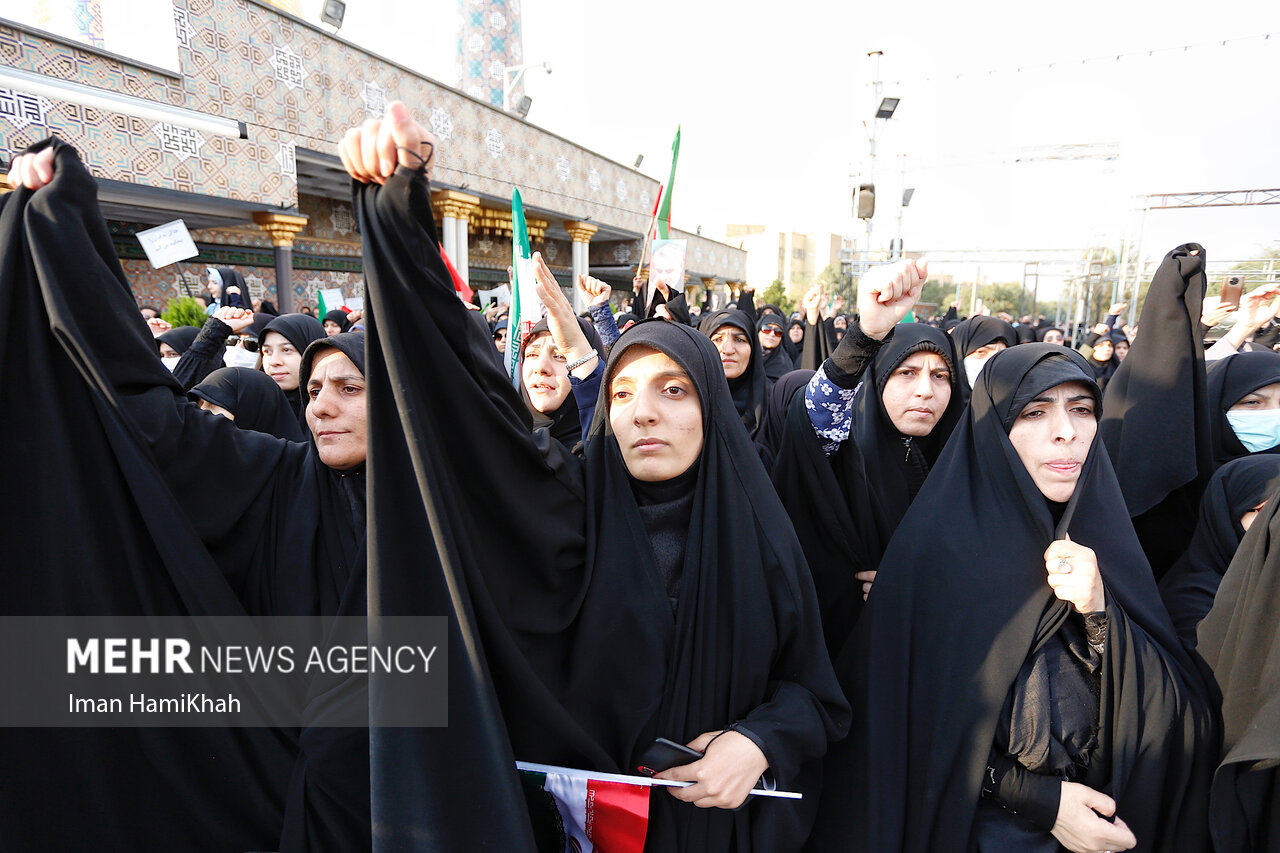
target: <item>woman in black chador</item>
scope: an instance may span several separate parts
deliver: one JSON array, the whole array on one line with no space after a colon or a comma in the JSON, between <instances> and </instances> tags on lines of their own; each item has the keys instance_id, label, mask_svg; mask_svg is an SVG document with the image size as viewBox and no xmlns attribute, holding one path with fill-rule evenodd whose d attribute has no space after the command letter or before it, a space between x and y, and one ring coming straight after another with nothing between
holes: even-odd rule
<instances>
[{"instance_id":1,"label":"woman in black chador","mask_svg":"<svg viewBox=\"0 0 1280 853\"><path fill-rule=\"evenodd\" d=\"M1096 435L1100 393L1082 356L1057 346L1035 343L1000 351L982 368L967 413L887 548L857 630L838 661L854 710L853 734L827 757L827 783L811 849L887 851L1170 851L1205 850L1207 785L1216 755L1218 731L1204 676L1178 641L1131 526L1111 465Z\"/></svg>"},{"instance_id":2,"label":"woman in black chador","mask_svg":"<svg viewBox=\"0 0 1280 853\"><path fill-rule=\"evenodd\" d=\"M378 174L379 157L365 148L376 136L351 133L342 145L344 164L363 185L356 196L373 318L371 345L396 354L392 382L402 415L399 424L419 449L429 501L456 519L457 562L476 624L477 653L484 656L515 759L605 771L632 772L658 736L706 754L662 774L675 780L702 780L690 787L652 792L646 850L782 853L802 845L816 801L815 762L847 725L847 711L822 643L815 599L800 547L741 421L716 346L705 335L680 323L651 318L630 328L612 345L582 460L542 430L532 433L530 412L491 356L492 342L467 317L441 256L431 212L426 172L409 157L393 175ZM566 301L551 299L548 281L537 278L549 331L566 363L591 371L595 355ZM406 753L374 733L374 788L403 785L404 776L390 771ZM396 103L385 120L400 146L416 151L423 133ZM806 795L804 802L757 802L746 794L763 776ZM430 437L454 435L461 415L469 442L487 448L484 454L457 453ZM476 786L477 795L505 782L500 778ZM375 501L373 540L381 522ZM375 826L385 825L375 802Z\"/></svg>"}]
</instances>

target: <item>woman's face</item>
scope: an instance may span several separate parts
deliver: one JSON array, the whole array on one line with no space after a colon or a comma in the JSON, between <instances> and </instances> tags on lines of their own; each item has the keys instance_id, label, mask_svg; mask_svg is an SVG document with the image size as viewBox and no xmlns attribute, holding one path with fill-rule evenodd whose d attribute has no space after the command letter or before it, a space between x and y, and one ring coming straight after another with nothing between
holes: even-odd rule
<instances>
[{"instance_id":1,"label":"woman's face","mask_svg":"<svg viewBox=\"0 0 1280 853\"><path fill-rule=\"evenodd\" d=\"M1230 407L1229 411L1260 411L1280 409L1280 382L1260 388L1244 396Z\"/></svg>"},{"instance_id":2,"label":"woman's face","mask_svg":"<svg viewBox=\"0 0 1280 853\"><path fill-rule=\"evenodd\" d=\"M1065 341L1064 333L1060 330L1054 329L1045 333L1043 340L1044 343L1058 345L1063 345Z\"/></svg>"},{"instance_id":3,"label":"woman's face","mask_svg":"<svg viewBox=\"0 0 1280 853\"><path fill-rule=\"evenodd\" d=\"M897 367L886 381L881 396L885 411L893 425L903 436L920 437L929 435L948 405L951 393L950 372L945 360L935 352L916 352L906 359Z\"/></svg>"},{"instance_id":4,"label":"woman's face","mask_svg":"<svg viewBox=\"0 0 1280 853\"><path fill-rule=\"evenodd\" d=\"M731 380L741 377L749 366L752 347L746 332L733 325L725 324L713 331L711 339L719 352L726 379Z\"/></svg>"},{"instance_id":5,"label":"woman's face","mask_svg":"<svg viewBox=\"0 0 1280 853\"><path fill-rule=\"evenodd\" d=\"M202 409L221 416L233 421L235 420L234 414L225 408L201 398L198 401L197 405Z\"/></svg>"},{"instance_id":6,"label":"woman's face","mask_svg":"<svg viewBox=\"0 0 1280 853\"><path fill-rule=\"evenodd\" d=\"M672 479L687 471L700 455L703 444L702 411L696 390L687 373L665 353L637 345L625 352L614 371L609 390L609 421L630 475L643 482L658 482Z\"/></svg>"},{"instance_id":7,"label":"woman's face","mask_svg":"<svg viewBox=\"0 0 1280 853\"><path fill-rule=\"evenodd\" d=\"M1114 343L1114 356L1117 362L1123 362L1129 351L1130 347L1129 343L1122 341Z\"/></svg>"},{"instance_id":8,"label":"woman's face","mask_svg":"<svg viewBox=\"0 0 1280 853\"><path fill-rule=\"evenodd\" d=\"M268 331L263 339L260 350L262 355L262 370L278 384L282 391L292 391L298 388L300 366L303 354L279 332Z\"/></svg>"},{"instance_id":9,"label":"woman's face","mask_svg":"<svg viewBox=\"0 0 1280 853\"><path fill-rule=\"evenodd\" d=\"M834 329L847 330L848 323L847 318L842 315L836 317L833 322Z\"/></svg>"},{"instance_id":10,"label":"woman's face","mask_svg":"<svg viewBox=\"0 0 1280 853\"><path fill-rule=\"evenodd\" d=\"M795 344L799 344L802 343L804 335L804 328L798 325L792 325L789 329L788 333L791 341Z\"/></svg>"},{"instance_id":11,"label":"woman's face","mask_svg":"<svg viewBox=\"0 0 1280 853\"><path fill-rule=\"evenodd\" d=\"M1095 414L1096 402L1085 383L1069 382L1047 390L1028 403L1017 417L1008 437L1036 486L1047 499L1057 502L1066 502L1072 495L1097 430Z\"/></svg>"},{"instance_id":12,"label":"woman's face","mask_svg":"<svg viewBox=\"0 0 1280 853\"><path fill-rule=\"evenodd\" d=\"M329 320L325 320L322 324L327 336L332 336L341 333L341 325L335 321Z\"/></svg>"},{"instance_id":13,"label":"woman's face","mask_svg":"<svg viewBox=\"0 0 1280 853\"><path fill-rule=\"evenodd\" d=\"M1097 341L1094 345L1093 350L1093 359L1098 362L1106 362L1110 360L1114 353L1114 346L1112 341L1105 339Z\"/></svg>"},{"instance_id":14,"label":"woman's face","mask_svg":"<svg viewBox=\"0 0 1280 853\"><path fill-rule=\"evenodd\" d=\"M779 346L781 341L782 332L779 326L771 325L767 325L758 330L758 339L763 350L772 350Z\"/></svg>"},{"instance_id":15,"label":"woman's face","mask_svg":"<svg viewBox=\"0 0 1280 853\"><path fill-rule=\"evenodd\" d=\"M1006 343L1001 339L977 348L965 357L979 361L985 361L993 356L998 352L1007 348Z\"/></svg>"},{"instance_id":16,"label":"woman's face","mask_svg":"<svg viewBox=\"0 0 1280 853\"><path fill-rule=\"evenodd\" d=\"M318 455L322 463L337 470L347 470L364 462L367 454L367 426L366 383L363 375L346 354L331 348L314 361L306 392L309 401L306 408L307 423L313 435Z\"/></svg>"},{"instance_id":17,"label":"woman's face","mask_svg":"<svg viewBox=\"0 0 1280 853\"><path fill-rule=\"evenodd\" d=\"M522 380L534 410L546 414L551 414L558 410L572 391L565 357L560 354L549 332L541 332L526 344L522 366Z\"/></svg>"},{"instance_id":18,"label":"woman's face","mask_svg":"<svg viewBox=\"0 0 1280 853\"><path fill-rule=\"evenodd\" d=\"M159 344L159 351L161 359L175 359L181 357L178 352L165 342L161 341Z\"/></svg>"}]
</instances>

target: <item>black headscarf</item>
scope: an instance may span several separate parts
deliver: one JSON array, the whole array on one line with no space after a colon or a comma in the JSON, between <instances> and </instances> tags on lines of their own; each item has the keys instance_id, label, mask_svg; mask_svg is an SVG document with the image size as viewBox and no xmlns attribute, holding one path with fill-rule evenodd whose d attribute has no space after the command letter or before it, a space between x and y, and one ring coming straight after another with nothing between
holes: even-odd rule
<instances>
[{"instance_id":1,"label":"black headscarf","mask_svg":"<svg viewBox=\"0 0 1280 853\"><path fill-rule=\"evenodd\" d=\"M180 326L169 330L155 337L155 341L165 343L181 356L191 345L199 333L199 328L192 326ZM158 350L158 342L156 346Z\"/></svg>"},{"instance_id":2,"label":"black headscarf","mask_svg":"<svg viewBox=\"0 0 1280 853\"><path fill-rule=\"evenodd\" d=\"M28 416L3 422L5 446L23 449L9 461L9 474L25 485L0 497L6 519L24 531L6 550L3 606L7 614L213 615L335 613L350 580L349 612L364 612L364 569L328 543L337 530L353 530L350 500L330 513L326 471L309 445L284 442L199 411L153 354L154 341L140 318L98 206L96 185L73 149L53 140L56 167L51 185L33 193L22 188L0 199L0 299L5 325L23 334L0 336L0 395L6 408L29 407ZM311 824L310 838L353 850L368 846L367 765L341 760L330 729L101 729L0 731L0 742L12 780L0 802L6 845L30 850L135 850L172 848L175 838L191 850L300 850L308 841L296 828ZM325 705L342 694L335 689L313 697L308 713L322 725ZM50 527L51 520L69 517L77 523Z\"/></svg>"},{"instance_id":3,"label":"black headscarf","mask_svg":"<svg viewBox=\"0 0 1280 853\"><path fill-rule=\"evenodd\" d=\"M340 309L335 309L326 313L320 321L322 325L326 322L333 322L339 325L341 334L347 332L350 328L351 324L348 318L348 313Z\"/></svg>"},{"instance_id":4,"label":"black headscarf","mask_svg":"<svg viewBox=\"0 0 1280 853\"><path fill-rule=\"evenodd\" d=\"M958 391L959 376L948 335L924 324L898 324L869 367L853 405L853 424L849 440L829 459L822 449L823 440L814 433L804 398L794 398L773 474L774 485L796 528L818 589L825 637L833 655L838 653L862 610L861 584L853 577L856 572L876 569L889 541L958 422L965 406ZM941 354L951 370L950 399L930 435L907 442L890 421L881 397L887 379L909 356L922 351Z\"/></svg>"},{"instance_id":5,"label":"black headscarf","mask_svg":"<svg viewBox=\"0 0 1280 853\"><path fill-rule=\"evenodd\" d=\"M772 470L772 465L783 438L789 407L797 391L808 383L815 371L800 369L784 374L773 386L770 392L763 424L756 437L757 448L762 448L761 457L765 462L766 468Z\"/></svg>"},{"instance_id":6,"label":"black headscarf","mask_svg":"<svg viewBox=\"0 0 1280 853\"><path fill-rule=\"evenodd\" d=\"M1018 342L1016 332L1010 324L996 317L977 315L966 319L957 324L951 333L960 381L959 385L962 399L967 402L971 394L971 389L963 359L978 349L997 341L1003 341L1007 347L1014 347Z\"/></svg>"},{"instance_id":7,"label":"black headscarf","mask_svg":"<svg viewBox=\"0 0 1280 853\"><path fill-rule=\"evenodd\" d=\"M383 186L361 186L357 196L370 301L371 463L378 488L371 511L373 614L449 613L450 729L376 729L373 736L374 821L381 838L448 849L532 850L533 846L510 757L602 770L633 770L635 756L659 734L682 741L735 721L770 743L769 757L781 783L807 784L797 768L843 725L841 704L816 636L816 608L795 539L783 549L761 531L785 521L735 412L714 345L690 328L659 320L638 324L617 341L607 371L634 344L665 351L689 372L702 405L705 438L693 490L676 618L658 574L630 478L607 424L608 394L605 382L585 460L577 460L545 433L532 433L528 411L491 356L492 342L464 317L440 255L426 180L404 168ZM656 849L677 849L668 841L678 829L690 850L786 850L805 836L800 811L752 804L738 813L698 809L655 795L649 831ZM450 450L458 410L467 413L468 435L487 449L482 458ZM492 535L494 517L504 518L502 535ZM495 703L507 733L495 732Z\"/></svg>"},{"instance_id":8,"label":"black headscarf","mask_svg":"<svg viewBox=\"0 0 1280 853\"><path fill-rule=\"evenodd\" d=\"M1180 245L1168 253L1154 275L1142 309L1140 326L1149 331L1136 339L1125 361L1118 366L1105 391L1106 407L1100 429L1137 532L1157 579L1185 552L1197 522L1200 496L1214 467L1210 436L1211 416L1206 384L1200 315L1205 285L1205 251L1196 243Z\"/></svg>"},{"instance_id":9,"label":"black headscarf","mask_svg":"<svg viewBox=\"0 0 1280 853\"><path fill-rule=\"evenodd\" d=\"M311 343L327 336L321 323L310 315L291 313L275 317L263 327L260 338L260 344L265 342L265 337L268 332L277 332L293 345L300 354L304 354ZM301 427L306 431L305 410L303 398L303 386L301 382L296 389L284 392L291 406L298 414L298 419Z\"/></svg>"},{"instance_id":10,"label":"black headscarf","mask_svg":"<svg viewBox=\"0 0 1280 853\"><path fill-rule=\"evenodd\" d=\"M1107 384L1118 368L1120 363L1114 353L1114 340L1110 333L1101 336L1095 341L1094 346L1103 341L1112 342L1113 350L1111 357L1105 361L1100 361L1096 359L1091 351L1086 360L1092 370L1095 381L1105 391ZM1123 331L1119 335L1124 338Z\"/></svg>"},{"instance_id":11,"label":"black headscarf","mask_svg":"<svg viewBox=\"0 0 1280 853\"><path fill-rule=\"evenodd\" d=\"M258 370L239 367L225 367L214 371L203 381L191 389L187 395L193 399L202 399L225 409L231 413L238 428L261 432L291 441L306 441L307 437L300 428L296 414L278 385L270 377Z\"/></svg>"},{"instance_id":12,"label":"black headscarf","mask_svg":"<svg viewBox=\"0 0 1280 853\"><path fill-rule=\"evenodd\" d=\"M777 314L765 314L760 317L757 323L757 333L767 326L775 328L780 332L779 344L771 349L760 348L766 379L766 394L781 376L797 368L797 352L787 333L786 319Z\"/></svg>"},{"instance_id":13,"label":"black headscarf","mask_svg":"<svg viewBox=\"0 0 1280 853\"><path fill-rule=\"evenodd\" d=\"M1207 487L1201 501L1200 519L1187 552L1160 582L1160 591L1175 626L1184 640L1194 646L1197 627L1213 605L1215 595L1245 533L1239 521L1245 513L1272 497L1280 486L1280 456L1265 454L1240 458L1227 463L1217 471Z\"/></svg>"},{"instance_id":14,"label":"black headscarf","mask_svg":"<svg viewBox=\"0 0 1280 853\"><path fill-rule=\"evenodd\" d=\"M1210 819L1214 850L1259 852L1275 850L1280 839L1280 778L1276 775L1280 762L1280 589L1280 502L1273 493L1242 541L1222 581L1210 611L1199 627L1197 650L1212 669L1222 697L1223 736L1222 759L1214 778L1210 802Z\"/></svg>"},{"instance_id":15,"label":"black headscarf","mask_svg":"<svg viewBox=\"0 0 1280 853\"><path fill-rule=\"evenodd\" d=\"M701 320L699 328L709 340L721 326L728 325L740 330L747 336L751 349L750 362L742 374L727 383L742 422L750 435L755 436L762 422L764 407L767 399L766 380L762 353L754 325L743 312L737 309L723 309L709 314Z\"/></svg>"},{"instance_id":16,"label":"black headscarf","mask_svg":"<svg viewBox=\"0 0 1280 853\"><path fill-rule=\"evenodd\" d=\"M546 428L554 438L567 448L581 455L583 441L583 430L576 398L571 389L557 411L547 414L534 410L523 380L523 367L524 351L535 336L542 333L550 334L548 321L544 318L532 327L524 339L521 349L519 392L532 417L534 428ZM600 358L604 359L606 350L593 324L581 318L575 318L586 336L590 345L595 348Z\"/></svg>"},{"instance_id":17,"label":"black headscarf","mask_svg":"<svg viewBox=\"0 0 1280 853\"><path fill-rule=\"evenodd\" d=\"M1052 331L1056 331L1064 334L1064 343L1065 341L1065 333L1062 328L1054 326L1046 326L1038 331L1036 334L1036 341L1043 342L1048 333Z\"/></svg>"},{"instance_id":18,"label":"black headscarf","mask_svg":"<svg viewBox=\"0 0 1280 853\"><path fill-rule=\"evenodd\" d=\"M250 308L251 300L246 282L242 274L233 268L215 268L220 280L220 286L217 301L220 307L229 307ZM237 286L240 292L236 294L227 294L227 288L231 286Z\"/></svg>"},{"instance_id":19,"label":"black headscarf","mask_svg":"<svg viewBox=\"0 0 1280 853\"><path fill-rule=\"evenodd\" d=\"M1175 635L1131 527L1125 525L1123 500L1101 441L1093 441L1072 497L1058 520L1009 440L1008 431L1023 401L1062 381L1062 366L1084 385L1093 385L1081 355L1046 344L1027 344L998 352L982 370L969 409L888 546L866 608L838 663L859 723L851 737L831 750L814 848L943 853L966 851L999 713L1025 659L1072 615L1071 605L1056 598L1046 582L1044 553L1050 542L1065 535L1095 550L1106 592L1108 637L1102 665L1100 755L1085 783L1112 796L1145 851L1204 849L1207 827L1204 800L1217 746L1215 722L1202 675Z\"/></svg>"},{"instance_id":20,"label":"black headscarf","mask_svg":"<svg viewBox=\"0 0 1280 853\"><path fill-rule=\"evenodd\" d=\"M1219 466L1233 459L1252 454L1236 435L1227 418L1226 412L1244 397L1262 387L1280 382L1280 353L1259 351L1235 354L1210 364L1207 373L1210 432L1215 466ZM1280 453L1279 446L1258 452L1270 454Z\"/></svg>"}]
</instances>

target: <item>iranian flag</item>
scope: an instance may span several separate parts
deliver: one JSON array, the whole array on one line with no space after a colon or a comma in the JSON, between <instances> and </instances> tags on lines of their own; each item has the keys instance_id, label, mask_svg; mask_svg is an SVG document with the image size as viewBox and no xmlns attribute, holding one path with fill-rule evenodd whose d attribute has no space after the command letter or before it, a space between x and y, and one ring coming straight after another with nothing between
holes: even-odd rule
<instances>
[{"instance_id":1,"label":"iranian flag","mask_svg":"<svg viewBox=\"0 0 1280 853\"><path fill-rule=\"evenodd\" d=\"M647 830L651 780L647 778L591 772L556 766L516 762L528 803L539 853L642 853Z\"/></svg>"},{"instance_id":2,"label":"iranian flag","mask_svg":"<svg viewBox=\"0 0 1280 853\"><path fill-rule=\"evenodd\" d=\"M505 357L505 368L514 386L519 384L519 356L523 340L542 315L541 303L536 290L526 223L521 195L518 189L513 189L512 212L513 257L512 264L511 299L508 320L507 349Z\"/></svg>"}]
</instances>

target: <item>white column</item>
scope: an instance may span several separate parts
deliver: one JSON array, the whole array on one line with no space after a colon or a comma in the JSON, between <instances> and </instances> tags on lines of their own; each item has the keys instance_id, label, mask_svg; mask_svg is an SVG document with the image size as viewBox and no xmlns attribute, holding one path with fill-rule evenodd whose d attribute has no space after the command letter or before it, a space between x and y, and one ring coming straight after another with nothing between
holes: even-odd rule
<instances>
[{"instance_id":1,"label":"white column","mask_svg":"<svg viewBox=\"0 0 1280 853\"><path fill-rule=\"evenodd\" d=\"M589 274L589 247L591 236L598 230L596 226L587 223L569 220L563 223L572 240L572 271L573 303L575 312L580 313L587 309L588 301L586 295L578 285L579 276L583 274Z\"/></svg>"},{"instance_id":2,"label":"white column","mask_svg":"<svg viewBox=\"0 0 1280 853\"><path fill-rule=\"evenodd\" d=\"M455 251L451 252L450 256L454 263L456 269L463 282L469 285L469 220L465 218L456 218Z\"/></svg>"}]
</instances>

